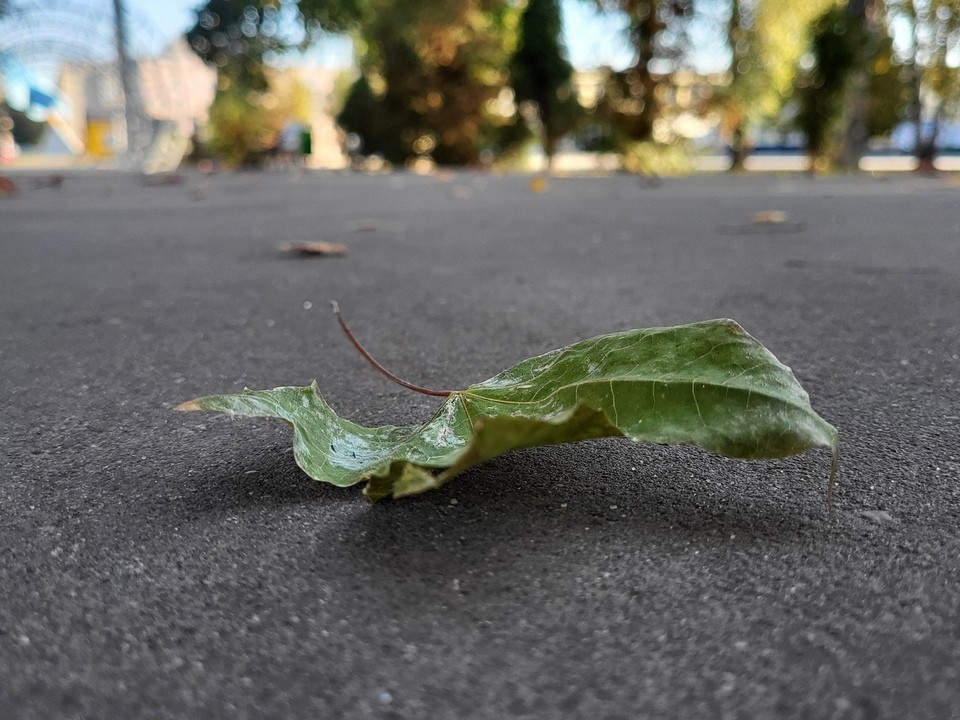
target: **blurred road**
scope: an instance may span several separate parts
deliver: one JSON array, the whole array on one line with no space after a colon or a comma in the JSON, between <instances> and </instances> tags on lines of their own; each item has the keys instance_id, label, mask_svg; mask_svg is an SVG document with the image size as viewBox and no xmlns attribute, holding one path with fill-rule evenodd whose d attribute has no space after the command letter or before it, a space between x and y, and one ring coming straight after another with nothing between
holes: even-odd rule
<instances>
[{"instance_id":1,"label":"blurred road","mask_svg":"<svg viewBox=\"0 0 960 720\"><path fill-rule=\"evenodd\" d=\"M0 718L55 718L955 718L960 700L960 186L950 178L703 177L649 185L631 177L553 180L543 194L530 191L528 178L470 174L412 175L238 174L154 186L122 173L74 173L58 188L33 188L40 176L17 175L21 194L0 200L0 666ZM536 353L604 332L725 316L735 318L794 369L818 411L841 431L841 463L835 511L825 511L828 458L819 452L780 462L740 463L697 451L606 441L517 452L475 469L435 493L371 506L356 489L340 490L309 481L292 462L289 432L282 423L173 412L174 405L199 394L318 381L332 407L362 424L409 423L428 418L435 404L377 377L342 339L327 307L334 297L369 350L398 374L423 385L465 386ZM283 242L316 240L345 244L345 258L292 257L277 250ZM753 213L786 212L785 223L756 225Z\"/></svg>"}]
</instances>

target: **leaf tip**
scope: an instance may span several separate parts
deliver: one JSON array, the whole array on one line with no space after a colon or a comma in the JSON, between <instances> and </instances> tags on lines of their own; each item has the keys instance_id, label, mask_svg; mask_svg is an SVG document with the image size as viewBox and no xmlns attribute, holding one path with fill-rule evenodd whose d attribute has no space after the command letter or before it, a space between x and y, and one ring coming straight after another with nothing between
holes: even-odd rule
<instances>
[{"instance_id":1,"label":"leaf tip","mask_svg":"<svg viewBox=\"0 0 960 720\"><path fill-rule=\"evenodd\" d=\"M198 411L203 409L199 403L195 400L191 400L180 404L174 408L176 411L185 412Z\"/></svg>"},{"instance_id":2,"label":"leaf tip","mask_svg":"<svg viewBox=\"0 0 960 720\"><path fill-rule=\"evenodd\" d=\"M340 308L339 304L337 300L331 300L330 302L333 313L339 318L341 314L340 312Z\"/></svg>"},{"instance_id":3,"label":"leaf tip","mask_svg":"<svg viewBox=\"0 0 960 720\"><path fill-rule=\"evenodd\" d=\"M748 334L741 324L732 318L719 318L715 321L720 325L735 333L739 334L748 335Z\"/></svg>"}]
</instances>

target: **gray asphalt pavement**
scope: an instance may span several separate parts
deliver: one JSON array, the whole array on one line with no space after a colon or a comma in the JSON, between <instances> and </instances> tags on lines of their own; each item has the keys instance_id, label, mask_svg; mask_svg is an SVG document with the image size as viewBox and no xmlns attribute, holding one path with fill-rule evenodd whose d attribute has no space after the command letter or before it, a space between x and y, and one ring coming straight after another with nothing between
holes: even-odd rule
<instances>
[{"instance_id":1,"label":"gray asphalt pavement","mask_svg":"<svg viewBox=\"0 0 960 720\"><path fill-rule=\"evenodd\" d=\"M717 177L667 180L655 188L630 177L559 179L538 195L523 177L281 174L188 176L182 185L154 186L120 173L67 175L62 188L33 188L35 176L15 176L23 191L0 205L0 718L591 718L958 718L960 714L960 188L948 178ZM466 386L531 355L603 332L733 317L793 368L818 411L842 433L836 509L824 505L829 459L824 451L776 462L740 463L690 448L646 446L611 440L512 453L416 499L370 505L359 492L316 484L297 470L283 423L174 412L172 407L197 395L317 381L336 411L366 425L426 420L437 403L388 383L351 350L327 309L334 297L366 347L394 371L419 385ZM277 250L283 242L314 240L347 244L345 258L292 257ZM787 223L757 227L752 213L787 212Z\"/></svg>"}]
</instances>

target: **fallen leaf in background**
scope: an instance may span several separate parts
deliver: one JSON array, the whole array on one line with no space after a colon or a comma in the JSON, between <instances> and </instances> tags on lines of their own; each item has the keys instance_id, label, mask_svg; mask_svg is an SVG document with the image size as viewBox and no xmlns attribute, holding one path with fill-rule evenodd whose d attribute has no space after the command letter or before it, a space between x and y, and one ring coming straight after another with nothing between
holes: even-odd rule
<instances>
[{"instance_id":1,"label":"fallen leaf in background","mask_svg":"<svg viewBox=\"0 0 960 720\"><path fill-rule=\"evenodd\" d=\"M305 255L338 256L346 254L347 250L346 246L340 244L316 241L318 242L292 242L286 243L281 246L281 251Z\"/></svg>"},{"instance_id":2,"label":"fallen leaf in background","mask_svg":"<svg viewBox=\"0 0 960 720\"><path fill-rule=\"evenodd\" d=\"M57 189L61 188L65 180L65 176L61 174L56 174L41 178L34 181L33 186L36 189L42 189L46 188Z\"/></svg>"},{"instance_id":3,"label":"fallen leaf in background","mask_svg":"<svg viewBox=\"0 0 960 720\"><path fill-rule=\"evenodd\" d=\"M762 212L753 213L752 220L755 224L773 224L786 222L787 218L787 214L783 211L762 211Z\"/></svg>"},{"instance_id":4,"label":"fallen leaf in background","mask_svg":"<svg viewBox=\"0 0 960 720\"><path fill-rule=\"evenodd\" d=\"M176 173L159 173L155 174L147 174L143 176L143 184L148 187L171 186L182 184L185 180L184 176Z\"/></svg>"},{"instance_id":5,"label":"fallen leaf in background","mask_svg":"<svg viewBox=\"0 0 960 720\"><path fill-rule=\"evenodd\" d=\"M776 210L768 210L754 213L750 216L750 222L717 226L717 232L726 235L776 234L788 234L802 232L805 228L805 223L789 221L786 211Z\"/></svg>"}]
</instances>

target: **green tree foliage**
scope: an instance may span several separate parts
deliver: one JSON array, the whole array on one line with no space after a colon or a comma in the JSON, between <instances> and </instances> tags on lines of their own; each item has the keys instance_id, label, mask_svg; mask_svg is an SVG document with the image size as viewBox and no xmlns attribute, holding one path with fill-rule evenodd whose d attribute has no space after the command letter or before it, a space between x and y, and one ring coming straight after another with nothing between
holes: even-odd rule
<instances>
[{"instance_id":1,"label":"green tree foliage","mask_svg":"<svg viewBox=\"0 0 960 720\"><path fill-rule=\"evenodd\" d=\"M276 95L271 93L265 59L269 53L281 50L288 45L281 32L281 14L279 8L268 0L209 0L197 10L195 25L185 34L189 45L200 58L218 69L218 90L210 114L210 149L229 166L248 166L261 164L277 141L281 127L287 119L276 112Z\"/></svg>"},{"instance_id":2,"label":"green tree foliage","mask_svg":"<svg viewBox=\"0 0 960 720\"><path fill-rule=\"evenodd\" d=\"M808 50L810 41L808 29L837 0L755 0L750 28L750 49L746 57L748 64L745 72L752 75L748 97L753 96L757 100L756 118L770 121L779 119L786 104L791 101L801 59Z\"/></svg>"},{"instance_id":3,"label":"green tree foliage","mask_svg":"<svg viewBox=\"0 0 960 720\"><path fill-rule=\"evenodd\" d=\"M906 45L901 51L906 69L911 98L909 115L916 128L916 154L921 163L921 169L931 169L939 126L948 108L960 100L960 71L952 57L960 52L960 0L887 0L885 4L890 25L896 24L903 28L908 39ZM926 135L921 128L925 120L932 123L933 131Z\"/></svg>"},{"instance_id":4,"label":"green tree foliage","mask_svg":"<svg viewBox=\"0 0 960 720\"><path fill-rule=\"evenodd\" d=\"M868 72L869 111L866 120L868 137L879 137L889 135L894 128L903 118L903 113L908 101L907 88L903 81L903 65L895 57L893 40L888 34L878 38L873 54L869 61Z\"/></svg>"},{"instance_id":5,"label":"green tree foliage","mask_svg":"<svg viewBox=\"0 0 960 720\"><path fill-rule=\"evenodd\" d=\"M730 84L720 97L720 103L722 111L722 130L727 136L732 156L731 170L737 171L744 168L747 150L747 105L750 96L756 91L747 85L747 79L752 77L749 72L752 66L751 59L753 18L749 7L745 8L742 0L730 0L730 5L726 36L731 59L729 68Z\"/></svg>"},{"instance_id":6,"label":"green tree foliage","mask_svg":"<svg viewBox=\"0 0 960 720\"><path fill-rule=\"evenodd\" d=\"M497 147L503 131L513 120L497 110L499 93L507 87L507 64L515 45L519 10L511 0L300 0L299 9L308 28L348 32L356 39L362 78L350 93L350 107L345 107L339 118L345 128L362 136L366 150L380 152L395 164L420 156L430 156L440 164L468 164L478 162L484 150ZM370 112L364 119L353 110L363 104Z\"/></svg>"},{"instance_id":7,"label":"green tree foliage","mask_svg":"<svg viewBox=\"0 0 960 720\"><path fill-rule=\"evenodd\" d=\"M361 152L366 155L379 154L391 162L401 164L412 157L427 154L436 147L435 136L430 133L427 112L440 104L440 94L429 95L424 69L414 49L406 42L396 40L383 49L383 75L373 74L373 79L382 89L381 93L374 92L368 74L362 74L350 88L344 106L336 119L339 124L362 139Z\"/></svg>"},{"instance_id":8,"label":"green tree foliage","mask_svg":"<svg viewBox=\"0 0 960 720\"><path fill-rule=\"evenodd\" d=\"M364 154L379 154L387 158L402 157L404 153L399 145L395 148L387 146L388 134L383 126L384 121L380 100L373 91L366 77L360 75L350 87L342 107L335 121L341 126L348 129L362 139L363 145L358 149Z\"/></svg>"},{"instance_id":9,"label":"green tree foliage","mask_svg":"<svg viewBox=\"0 0 960 720\"><path fill-rule=\"evenodd\" d=\"M869 65L867 60L877 35L875 24L872 19L875 0L846 0L847 33L854 56L845 84L840 125L840 144L833 157L838 167L847 170L858 170L860 160L865 153L868 138L867 127L867 117L869 113Z\"/></svg>"},{"instance_id":10,"label":"green tree foliage","mask_svg":"<svg viewBox=\"0 0 960 720\"><path fill-rule=\"evenodd\" d=\"M268 150L276 140L275 130L270 127L265 109L254 91L244 91L238 84L217 93L210 111L210 147L216 155L228 165L233 167L259 165L265 158Z\"/></svg>"},{"instance_id":11,"label":"green tree foliage","mask_svg":"<svg viewBox=\"0 0 960 720\"><path fill-rule=\"evenodd\" d=\"M277 145L284 126L291 122L304 122L309 120L309 90L295 78L284 76L268 68L263 77L268 90L260 91L246 89L238 83L223 83L215 98L210 114L210 150L227 165L249 167L262 165Z\"/></svg>"},{"instance_id":12,"label":"green tree foliage","mask_svg":"<svg viewBox=\"0 0 960 720\"><path fill-rule=\"evenodd\" d=\"M521 18L518 48L510 62L510 80L517 102L531 104L535 110L540 127L543 146L548 159L553 156L561 136L574 129L580 109L571 89L572 67L566 58L561 36L562 26L559 0L530 0Z\"/></svg>"},{"instance_id":13,"label":"green tree foliage","mask_svg":"<svg viewBox=\"0 0 960 720\"><path fill-rule=\"evenodd\" d=\"M264 71L264 58L269 52L283 50L287 45L281 32L281 13L276 4L268 0L209 0L196 11L197 20L195 24L185 35L191 47L204 61L217 68L220 75L248 90L264 91L267 87Z\"/></svg>"},{"instance_id":14,"label":"green tree foliage","mask_svg":"<svg viewBox=\"0 0 960 720\"><path fill-rule=\"evenodd\" d=\"M808 69L800 73L797 80L797 96L799 107L797 126L805 133L812 169L839 167L856 170L869 137L888 134L901 118L905 102L902 68L894 52L894 43L880 10L881 6L871 0L852 0L845 5L836 5L829 9L812 24Z\"/></svg>"},{"instance_id":15,"label":"green tree foliage","mask_svg":"<svg viewBox=\"0 0 960 720\"><path fill-rule=\"evenodd\" d=\"M495 101L507 84L506 66L514 45L519 11L510 0L310 0L276 5L269 0L210 0L198 10L198 21L187 37L196 52L219 68L221 77L245 90L265 91L264 63L270 54L298 43L298 27L308 40L325 31L348 32L356 39L363 82L350 92L350 105L340 116L345 128L363 136L365 147L397 162L428 154L440 163L476 163L485 147L496 144L498 129L511 121L495 113ZM354 111L359 105L367 109L363 116ZM223 101L227 108L235 105L234 101Z\"/></svg>"},{"instance_id":16,"label":"green tree foliage","mask_svg":"<svg viewBox=\"0 0 960 720\"><path fill-rule=\"evenodd\" d=\"M293 4L267 0L209 0L196 11L197 21L186 36L190 45L199 56L218 70L218 90L210 116L210 149L227 164L234 166L258 165L268 158L271 151L277 145L281 129L290 122L310 122L310 91L292 75L272 69L268 62L271 55L302 45L311 38L304 25L307 19L298 12Z\"/></svg>"},{"instance_id":17,"label":"green tree foliage","mask_svg":"<svg viewBox=\"0 0 960 720\"><path fill-rule=\"evenodd\" d=\"M596 4L605 11L622 13L628 20L630 41L635 53L633 66L624 71L609 73L597 109L597 115L611 127L615 141L621 144L652 140L654 123L663 113L662 90L670 86L670 73L675 70L688 51L686 25L693 16L694 0L596 0Z\"/></svg>"},{"instance_id":18,"label":"green tree foliage","mask_svg":"<svg viewBox=\"0 0 960 720\"><path fill-rule=\"evenodd\" d=\"M734 152L734 169L738 169L744 160L751 128L760 125L777 125L792 99L800 61L809 46L808 28L835 0L698 0L697 10L702 18L716 25L724 24L729 62L728 85L717 89L713 105L720 112L722 133Z\"/></svg>"},{"instance_id":19,"label":"green tree foliage","mask_svg":"<svg viewBox=\"0 0 960 720\"><path fill-rule=\"evenodd\" d=\"M844 91L848 78L856 63L862 38L843 6L834 6L818 18L813 27L811 49L813 63L811 68L799 81L798 97L800 108L797 117L797 125L805 135L812 168L824 168L829 162L831 152L836 153L836 149L830 147L831 136L834 135L843 110Z\"/></svg>"}]
</instances>

